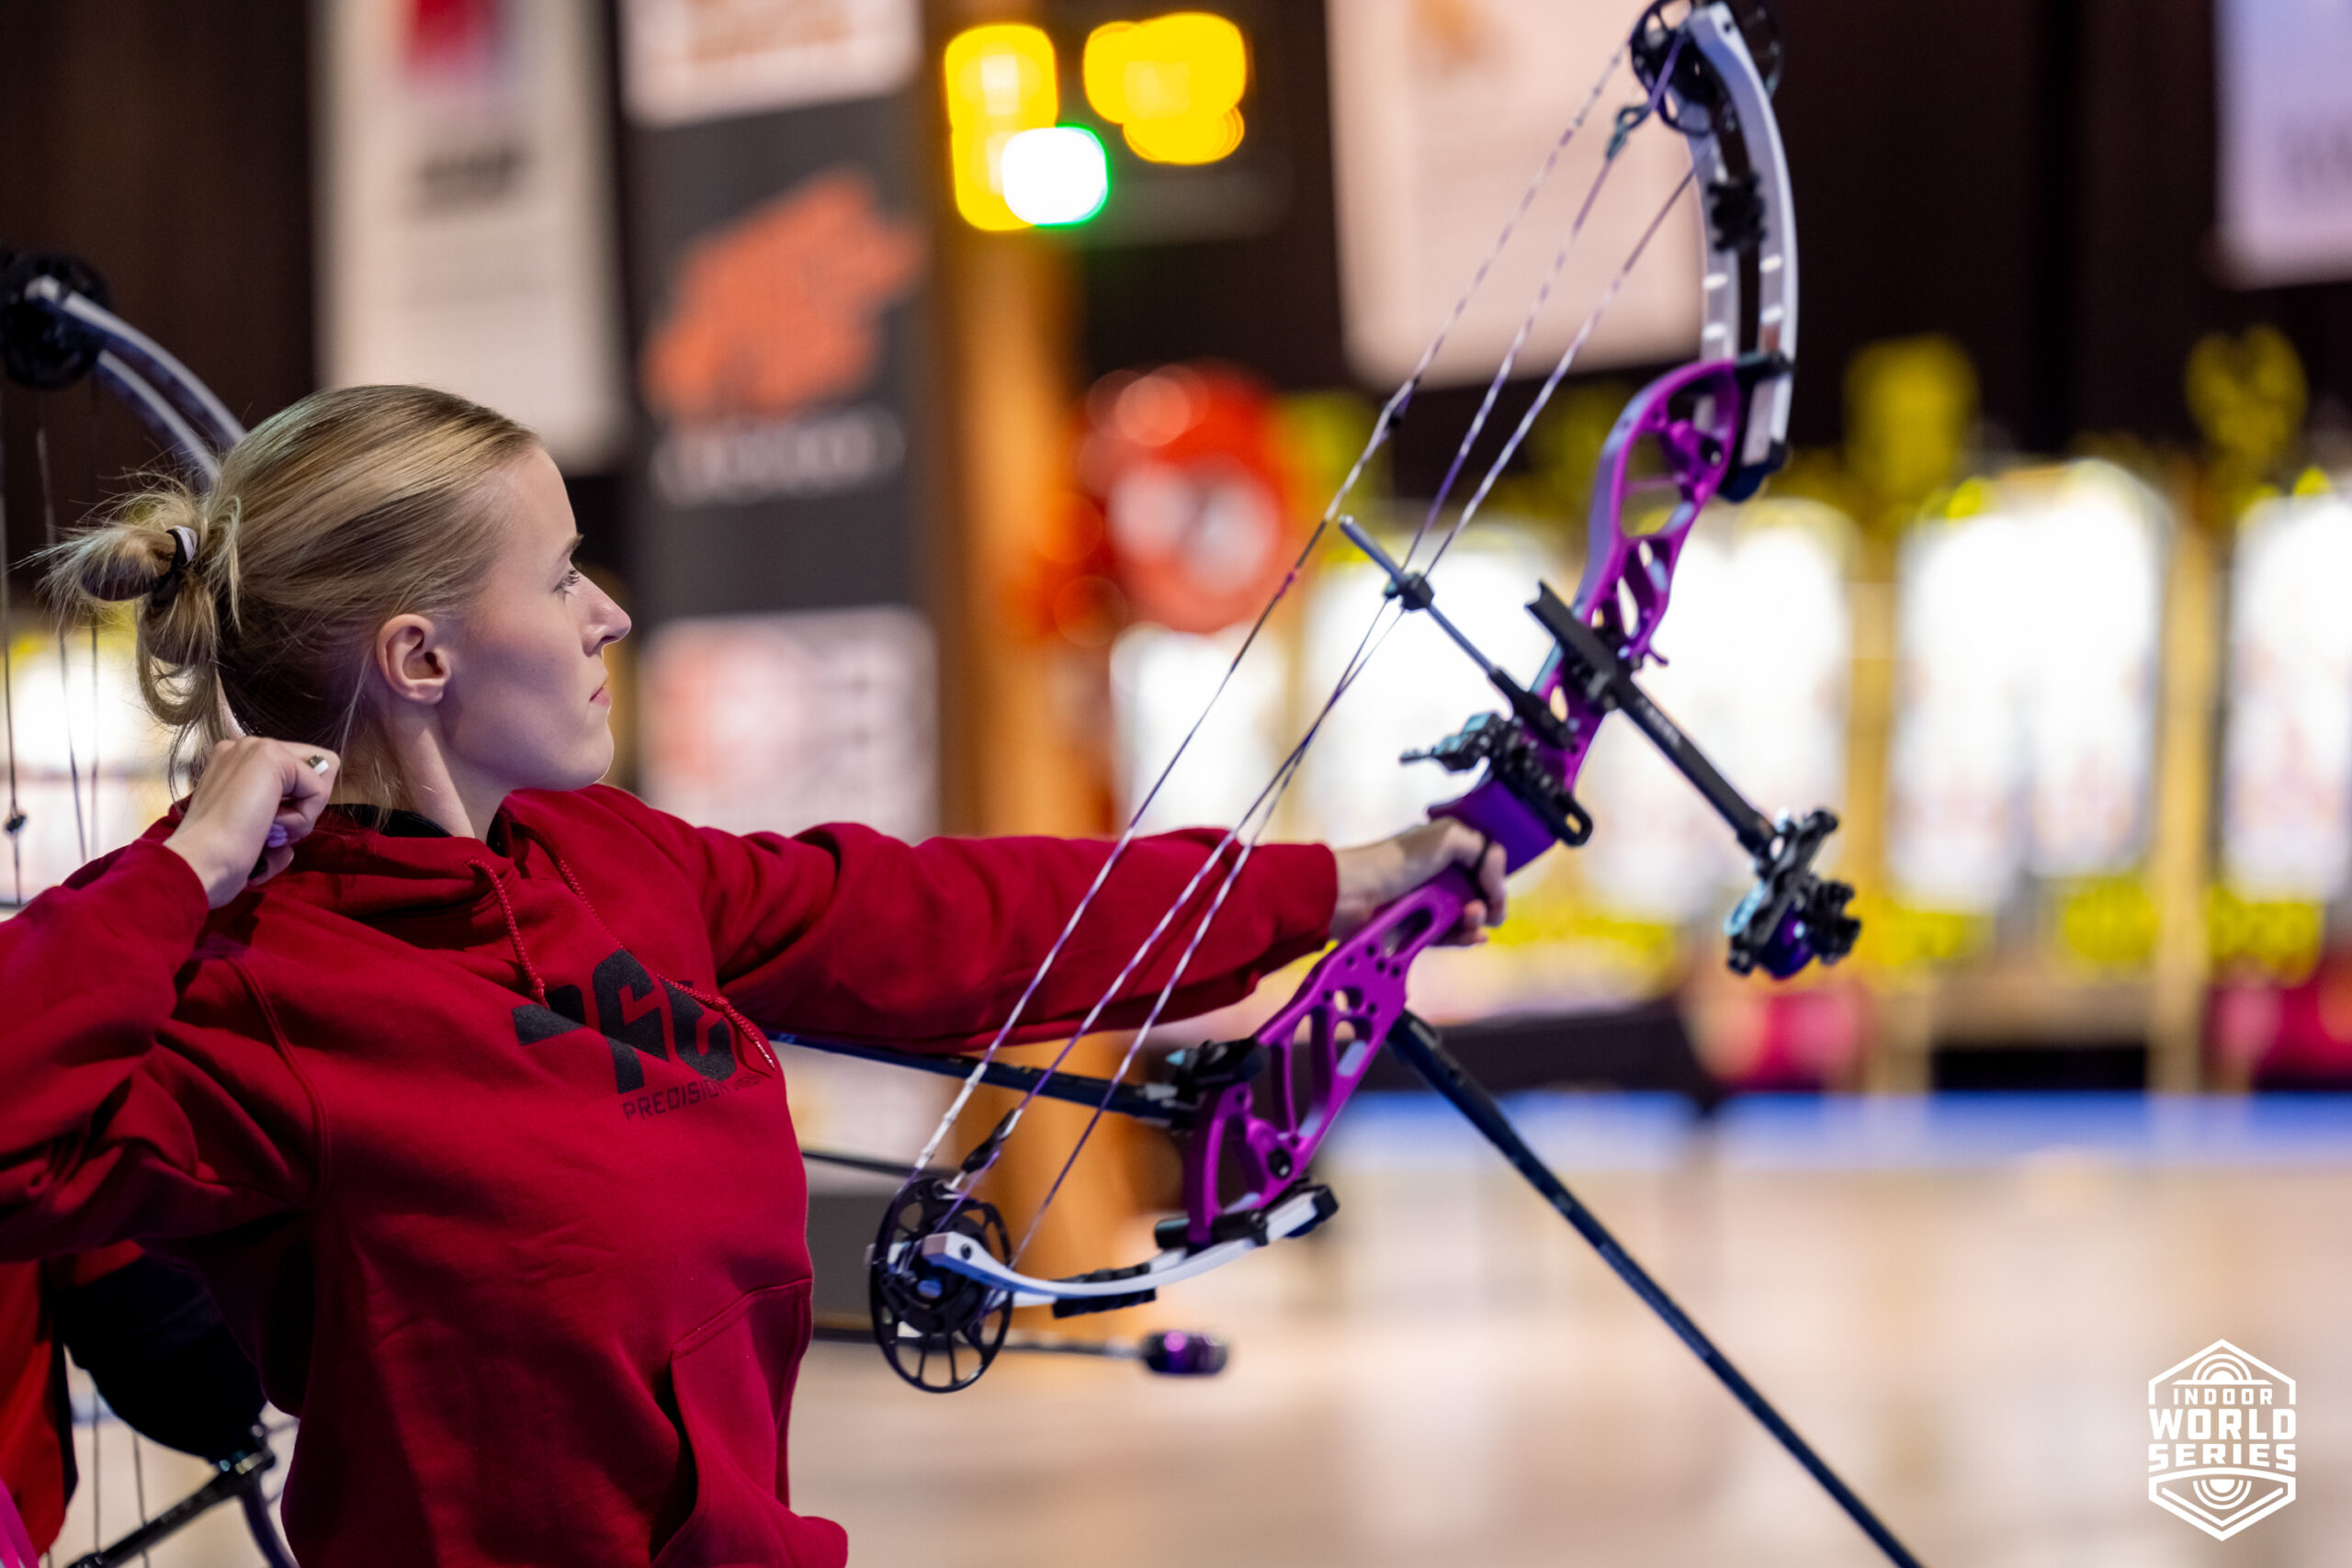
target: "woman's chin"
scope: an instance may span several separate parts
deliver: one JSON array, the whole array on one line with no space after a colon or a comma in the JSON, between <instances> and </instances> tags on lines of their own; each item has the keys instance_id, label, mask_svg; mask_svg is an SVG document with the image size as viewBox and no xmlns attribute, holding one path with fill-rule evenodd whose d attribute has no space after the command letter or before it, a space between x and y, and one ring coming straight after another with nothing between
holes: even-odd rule
<instances>
[{"instance_id":1,"label":"woman's chin","mask_svg":"<svg viewBox=\"0 0 2352 1568\"><path fill-rule=\"evenodd\" d=\"M604 781L612 771L616 758L616 748L607 724L600 728L590 758L583 763L588 773L575 787L582 787Z\"/></svg>"},{"instance_id":2,"label":"woman's chin","mask_svg":"<svg viewBox=\"0 0 2352 1568\"><path fill-rule=\"evenodd\" d=\"M604 781L613 769L616 750L611 736L607 733L599 737L600 744L583 749L581 754L541 770L539 776L529 787L553 791L577 790Z\"/></svg>"}]
</instances>

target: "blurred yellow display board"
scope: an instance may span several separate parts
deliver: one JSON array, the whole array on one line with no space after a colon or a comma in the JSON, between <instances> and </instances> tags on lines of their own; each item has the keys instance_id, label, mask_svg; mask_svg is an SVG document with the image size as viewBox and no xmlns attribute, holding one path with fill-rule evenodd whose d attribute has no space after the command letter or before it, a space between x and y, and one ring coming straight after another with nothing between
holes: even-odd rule
<instances>
[{"instance_id":1,"label":"blurred yellow display board","mask_svg":"<svg viewBox=\"0 0 2352 1568\"><path fill-rule=\"evenodd\" d=\"M2233 893L2246 899L2324 904L2342 896L2352 878L2352 503L2337 493L2321 493L2268 500L2253 509L2236 540L2231 579L2222 787L2222 874Z\"/></svg>"},{"instance_id":2,"label":"blurred yellow display board","mask_svg":"<svg viewBox=\"0 0 2352 1568\"><path fill-rule=\"evenodd\" d=\"M2156 497L2121 470L2102 462L2085 462L1963 483L1945 508L1905 537L1898 566L1898 664L1887 853L1895 900L1917 908L1985 916L1996 910L2028 877L2075 880L2120 875L2139 867L2148 844L2160 671L2162 600L2169 525Z\"/></svg>"}]
</instances>

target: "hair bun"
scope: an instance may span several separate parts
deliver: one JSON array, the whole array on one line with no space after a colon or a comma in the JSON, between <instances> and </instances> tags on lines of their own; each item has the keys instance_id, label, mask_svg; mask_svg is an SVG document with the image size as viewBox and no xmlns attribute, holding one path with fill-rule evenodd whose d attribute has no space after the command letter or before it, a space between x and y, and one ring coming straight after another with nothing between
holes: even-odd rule
<instances>
[{"instance_id":1,"label":"hair bun","mask_svg":"<svg viewBox=\"0 0 2352 1568\"><path fill-rule=\"evenodd\" d=\"M174 588L200 548L202 514L198 499L185 491L168 490L153 494L137 511L90 532L75 547L76 581L82 591L96 600L115 601L139 599L166 588Z\"/></svg>"}]
</instances>

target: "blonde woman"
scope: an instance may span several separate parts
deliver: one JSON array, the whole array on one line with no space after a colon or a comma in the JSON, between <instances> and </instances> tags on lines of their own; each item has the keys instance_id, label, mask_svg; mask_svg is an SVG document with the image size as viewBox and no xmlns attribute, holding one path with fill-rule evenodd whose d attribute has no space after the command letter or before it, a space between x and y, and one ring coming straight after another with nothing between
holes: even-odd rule
<instances>
[{"instance_id":1,"label":"blonde woman","mask_svg":"<svg viewBox=\"0 0 2352 1568\"><path fill-rule=\"evenodd\" d=\"M767 1029L955 1050L996 1028L1107 852L1102 843L1036 839L899 843L854 826L741 837L693 827L598 784L613 755L604 649L629 630L628 616L571 563L578 539L558 471L527 431L489 410L422 388L362 388L316 394L263 424L229 454L210 491L152 491L68 547L51 574L69 608L135 600L144 694L200 761L193 794L139 841L92 864L0 928L7 1010L0 1029L0 1256L32 1258L133 1236L200 1269L277 1404L303 1417L283 1511L296 1554L319 1564L842 1563L843 1531L789 1509L786 1434L795 1372L810 1330L804 1177ZM1177 1013L1220 1005L1449 863L1476 864L1488 891L1456 938L1501 905L1499 857L1451 824L1337 855L1317 845L1261 848L1176 992ZM1217 841L1189 832L1136 840L1030 1011L1044 1034L1080 1017ZM1113 1022L1136 1021L1175 962L1174 938L1134 976Z\"/></svg>"}]
</instances>

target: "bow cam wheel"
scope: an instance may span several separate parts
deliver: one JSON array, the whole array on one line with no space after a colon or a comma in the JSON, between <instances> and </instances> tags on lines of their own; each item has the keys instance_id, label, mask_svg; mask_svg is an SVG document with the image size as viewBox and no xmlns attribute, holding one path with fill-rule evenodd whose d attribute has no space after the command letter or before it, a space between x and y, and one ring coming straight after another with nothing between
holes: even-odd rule
<instances>
[{"instance_id":1,"label":"bow cam wheel","mask_svg":"<svg viewBox=\"0 0 2352 1568\"><path fill-rule=\"evenodd\" d=\"M1009 1294L922 1259L917 1250L923 1238L939 1234L969 1236L1000 1260L1010 1252L1006 1228L994 1206L968 1198L959 1201L942 1180L926 1179L908 1184L892 1201L869 1257L869 1298L876 1340L894 1371L909 1383L926 1392L949 1393L974 1383L991 1363L1007 1337L1012 1303Z\"/></svg>"},{"instance_id":2,"label":"bow cam wheel","mask_svg":"<svg viewBox=\"0 0 2352 1568\"><path fill-rule=\"evenodd\" d=\"M1645 90L1653 89L1670 58L1674 65L1668 90L1657 107L1660 119L1684 134L1708 135L1721 129L1715 119L1725 108L1724 96L1713 68L1687 43L1678 56L1672 49L1677 36L1700 6L1690 0L1655 0L1638 21L1630 39L1630 65ZM1781 72L1782 47L1779 17L1769 0L1717 0L1727 7L1769 95L1776 91Z\"/></svg>"},{"instance_id":3,"label":"bow cam wheel","mask_svg":"<svg viewBox=\"0 0 2352 1568\"><path fill-rule=\"evenodd\" d=\"M26 288L37 278L47 277L104 307L110 299L105 281L88 264L71 254L42 253L0 253L0 364L9 378L36 390L54 390L74 384L93 367L105 345L96 334L55 316L25 298Z\"/></svg>"}]
</instances>

